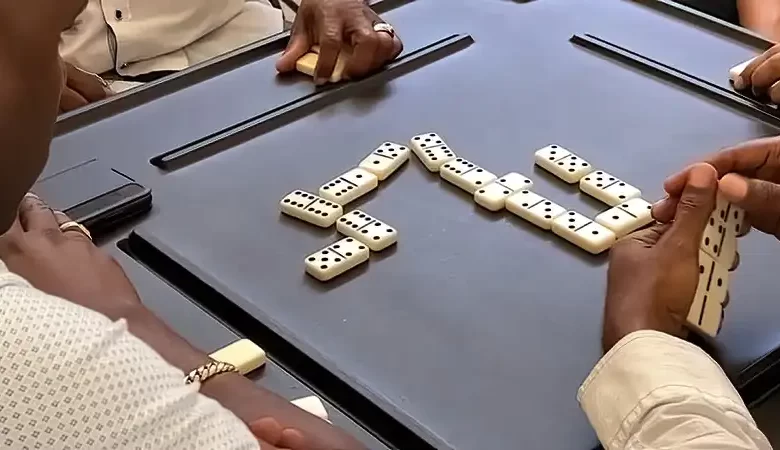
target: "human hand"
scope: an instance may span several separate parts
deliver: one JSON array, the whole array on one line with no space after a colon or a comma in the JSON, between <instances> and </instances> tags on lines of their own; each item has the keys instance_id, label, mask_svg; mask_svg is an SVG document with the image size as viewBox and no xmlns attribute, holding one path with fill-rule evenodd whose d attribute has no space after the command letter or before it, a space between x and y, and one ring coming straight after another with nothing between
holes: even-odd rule
<instances>
[{"instance_id":1,"label":"human hand","mask_svg":"<svg viewBox=\"0 0 780 450\"><path fill-rule=\"evenodd\" d=\"M771 48L751 61L734 81L734 87L739 90L743 90L751 88L754 94L758 96L768 96L775 103L780 103L780 85L775 83L780 80L780 45L776 45Z\"/></svg>"},{"instance_id":2,"label":"human hand","mask_svg":"<svg viewBox=\"0 0 780 450\"><path fill-rule=\"evenodd\" d=\"M20 204L18 217L10 229L0 237L0 258L10 270L24 278L36 288L49 294L57 296L103 314L115 321L141 305L138 295L122 269L115 260L94 245L86 235L76 229L60 230L60 225L71 220L65 214L53 211L43 200L28 194Z\"/></svg>"},{"instance_id":3,"label":"human hand","mask_svg":"<svg viewBox=\"0 0 780 450\"><path fill-rule=\"evenodd\" d=\"M299 430L291 428L283 428L276 419L266 417L253 422L249 424L249 429L261 443L261 450L306 450L306 445L304 436Z\"/></svg>"},{"instance_id":4,"label":"human hand","mask_svg":"<svg viewBox=\"0 0 780 450\"><path fill-rule=\"evenodd\" d=\"M60 60L63 72L63 87L60 99L59 113L71 111L89 104L106 98L113 94L108 88L108 84L98 75L90 73L78 68L71 64Z\"/></svg>"},{"instance_id":5,"label":"human hand","mask_svg":"<svg viewBox=\"0 0 780 450\"><path fill-rule=\"evenodd\" d=\"M385 22L362 0L303 0L300 5L286 50L276 65L278 71L283 73L295 70L297 60L307 53L313 45L320 45L319 57L314 78L315 84L323 84L329 79L335 67L338 56L344 47L351 49L351 56L345 70L346 75L353 78L362 77L382 67L401 53L403 45L399 38L386 32L374 31L374 24Z\"/></svg>"},{"instance_id":6,"label":"human hand","mask_svg":"<svg viewBox=\"0 0 780 450\"><path fill-rule=\"evenodd\" d=\"M757 229L780 239L780 138L775 137L750 141L717 153L704 160L715 168L720 176L719 191L727 201L745 210L746 223L741 229L741 234L747 233L751 225ZM668 178L663 185L669 197L653 206L653 215L659 222L668 222L672 216L690 168L686 169Z\"/></svg>"},{"instance_id":7,"label":"human hand","mask_svg":"<svg viewBox=\"0 0 780 450\"><path fill-rule=\"evenodd\" d=\"M611 250L605 307L602 343L605 354L621 339L632 332L642 330L654 330L685 338L686 333L685 322L696 292L699 278L699 248L705 226L714 207L717 187L717 174L714 168L706 164L698 164L687 170L671 224L658 224L636 232L620 240Z\"/></svg>"}]
</instances>

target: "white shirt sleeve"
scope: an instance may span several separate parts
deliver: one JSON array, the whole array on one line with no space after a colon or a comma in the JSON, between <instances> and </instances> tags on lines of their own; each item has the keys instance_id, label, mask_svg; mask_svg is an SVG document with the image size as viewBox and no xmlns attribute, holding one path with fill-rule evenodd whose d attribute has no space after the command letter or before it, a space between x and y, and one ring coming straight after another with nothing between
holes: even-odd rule
<instances>
[{"instance_id":1,"label":"white shirt sleeve","mask_svg":"<svg viewBox=\"0 0 780 450\"><path fill-rule=\"evenodd\" d=\"M771 445L756 425L745 405L719 365L703 351L690 343L663 333L651 331L639 331L624 337L602 358L579 389L577 398L606 450L629 449L675 450L748 449L771 450Z\"/></svg>"},{"instance_id":2,"label":"white shirt sleeve","mask_svg":"<svg viewBox=\"0 0 780 450\"><path fill-rule=\"evenodd\" d=\"M247 427L235 416L216 402L200 394L198 384L184 385L182 372L166 362L146 344L129 333L124 320L113 322L98 313L34 289L23 279L9 272L0 261L0 447L19 449L53 448L64 449L140 449L172 450L208 449L231 450L257 450L260 446Z\"/></svg>"}]
</instances>

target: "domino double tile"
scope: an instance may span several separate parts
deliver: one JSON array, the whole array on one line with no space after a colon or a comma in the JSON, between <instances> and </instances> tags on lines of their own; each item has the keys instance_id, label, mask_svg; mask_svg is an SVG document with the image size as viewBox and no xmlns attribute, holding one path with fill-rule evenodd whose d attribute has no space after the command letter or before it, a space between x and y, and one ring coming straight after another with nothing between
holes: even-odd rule
<instances>
[{"instance_id":1,"label":"domino double tile","mask_svg":"<svg viewBox=\"0 0 780 450\"><path fill-rule=\"evenodd\" d=\"M376 149L360 163L358 167L362 168L372 173L381 181L385 180L400 168L405 162L409 160L410 148L390 142L385 142Z\"/></svg>"},{"instance_id":2,"label":"domino double tile","mask_svg":"<svg viewBox=\"0 0 780 450\"><path fill-rule=\"evenodd\" d=\"M280 203L281 211L285 214L307 222L320 227L326 228L331 226L335 223L337 219L343 215L343 210L342 205L301 190L296 190L285 196Z\"/></svg>"},{"instance_id":3,"label":"domino double tile","mask_svg":"<svg viewBox=\"0 0 780 450\"><path fill-rule=\"evenodd\" d=\"M398 233L396 229L380 221L366 213L360 210L355 210L341 217L337 223L337 230L343 235L354 238L368 246L370 250L378 252L396 243L398 238Z\"/></svg>"},{"instance_id":4,"label":"domino double tile","mask_svg":"<svg viewBox=\"0 0 780 450\"><path fill-rule=\"evenodd\" d=\"M633 186L604 171L598 170L587 175L580 180L579 186L581 191L597 199L610 206L616 206L628 200L641 196L641 191Z\"/></svg>"},{"instance_id":5,"label":"domino double tile","mask_svg":"<svg viewBox=\"0 0 780 450\"><path fill-rule=\"evenodd\" d=\"M322 186L319 191L319 195L324 198L342 205L345 205L375 189L378 185L378 179L376 175L362 168L358 167L351 170L330 181Z\"/></svg>"},{"instance_id":6,"label":"domino double tile","mask_svg":"<svg viewBox=\"0 0 780 450\"><path fill-rule=\"evenodd\" d=\"M323 282L334 278L350 270L359 265L368 261L370 252L367 246L354 238L348 237L337 242L305 258L306 272L315 278Z\"/></svg>"},{"instance_id":7,"label":"domino double tile","mask_svg":"<svg viewBox=\"0 0 780 450\"><path fill-rule=\"evenodd\" d=\"M507 199L505 205L508 211L520 217L545 230L550 230L554 219L565 213L566 209L559 205L533 192L526 190L522 190Z\"/></svg>"},{"instance_id":8,"label":"domino double tile","mask_svg":"<svg viewBox=\"0 0 780 450\"><path fill-rule=\"evenodd\" d=\"M435 133L427 133L421 135L415 136L411 139L410 144L411 149L429 171L437 173L442 165L456 158L454 153L439 135Z\"/></svg>"},{"instance_id":9,"label":"domino double tile","mask_svg":"<svg viewBox=\"0 0 780 450\"><path fill-rule=\"evenodd\" d=\"M593 254L598 254L610 248L616 242L616 234L604 226L591 220L585 216L574 211L569 211L554 220L552 226L552 231L557 235L585 250Z\"/></svg>"},{"instance_id":10,"label":"domino double tile","mask_svg":"<svg viewBox=\"0 0 780 450\"><path fill-rule=\"evenodd\" d=\"M482 188L478 189L474 194L475 202L481 206L491 211L498 211L504 208L507 200L514 193L521 190L529 190L533 188L533 182L528 178L516 172L512 172L504 175L495 181Z\"/></svg>"},{"instance_id":11,"label":"domino double tile","mask_svg":"<svg viewBox=\"0 0 780 450\"><path fill-rule=\"evenodd\" d=\"M591 164L563 147L553 144L538 150L535 154L535 163L544 169L567 183L572 184L577 182L584 176L593 170Z\"/></svg>"}]
</instances>

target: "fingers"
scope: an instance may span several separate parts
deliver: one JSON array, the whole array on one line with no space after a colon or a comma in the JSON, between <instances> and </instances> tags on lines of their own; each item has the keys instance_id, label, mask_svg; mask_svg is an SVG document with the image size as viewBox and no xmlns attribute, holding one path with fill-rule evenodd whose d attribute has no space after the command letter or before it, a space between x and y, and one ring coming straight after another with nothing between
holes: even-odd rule
<instances>
[{"instance_id":1,"label":"fingers","mask_svg":"<svg viewBox=\"0 0 780 450\"><path fill-rule=\"evenodd\" d=\"M730 173L738 173L750 177L757 177L770 181L780 181L780 137L772 137L748 141L733 147L722 150L705 159L705 161L716 169L720 177ZM664 181L664 190L672 197L679 197L685 185L691 165L681 171L671 176Z\"/></svg>"},{"instance_id":2,"label":"fingers","mask_svg":"<svg viewBox=\"0 0 780 450\"><path fill-rule=\"evenodd\" d=\"M750 78L750 84L755 95L761 95L766 93L768 89L780 79L780 55L775 50L775 53L770 55L762 61L760 63L752 72Z\"/></svg>"},{"instance_id":3,"label":"fingers","mask_svg":"<svg viewBox=\"0 0 780 450\"><path fill-rule=\"evenodd\" d=\"M256 438L267 442L277 446L282 436L283 427L278 422L278 421L270 417L266 417L257 420L249 424L249 428Z\"/></svg>"},{"instance_id":4,"label":"fingers","mask_svg":"<svg viewBox=\"0 0 780 450\"><path fill-rule=\"evenodd\" d=\"M302 24L304 15L299 15L287 46L284 52L276 64L277 71L281 73L287 73L295 70L297 61L310 50L312 44L306 31L306 27Z\"/></svg>"},{"instance_id":5,"label":"fingers","mask_svg":"<svg viewBox=\"0 0 780 450\"><path fill-rule=\"evenodd\" d=\"M19 207L19 221L24 231L39 230L59 230L59 225L53 211L43 200L32 194L27 194L23 199Z\"/></svg>"},{"instance_id":6,"label":"fingers","mask_svg":"<svg viewBox=\"0 0 780 450\"><path fill-rule=\"evenodd\" d=\"M377 32L376 34L378 41L378 45L377 50L374 56L373 63L374 71L384 66L389 62L396 58L402 49L402 45L397 36L392 36L388 33L382 32Z\"/></svg>"},{"instance_id":7,"label":"fingers","mask_svg":"<svg viewBox=\"0 0 780 450\"><path fill-rule=\"evenodd\" d=\"M373 30L371 22L364 18L351 33L352 46L353 50L346 71L349 76L355 78L363 77L375 69L375 59L382 44L380 35L385 33L378 33Z\"/></svg>"},{"instance_id":8,"label":"fingers","mask_svg":"<svg viewBox=\"0 0 780 450\"><path fill-rule=\"evenodd\" d=\"M776 82L768 89L768 94L772 102L776 104L780 104L780 82Z\"/></svg>"},{"instance_id":9,"label":"fingers","mask_svg":"<svg viewBox=\"0 0 780 450\"><path fill-rule=\"evenodd\" d=\"M764 232L780 238L780 186L774 183L762 180L748 178L735 174L728 174L720 181L720 190L728 201L745 210L746 214L750 218L752 226Z\"/></svg>"},{"instance_id":10,"label":"fingers","mask_svg":"<svg viewBox=\"0 0 780 450\"><path fill-rule=\"evenodd\" d=\"M701 163L694 166L689 170L687 182L680 197L673 224L664 238L672 241L675 247L692 251L698 251L703 232L707 224L710 215L715 205L715 198L718 186L717 173L713 167L708 164Z\"/></svg>"},{"instance_id":11,"label":"fingers","mask_svg":"<svg viewBox=\"0 0 780 450\"><path fill-rule=\"evenodd\" d=\"M99 76L82 70L70 64L66 63L67 81L67 86L81 95L89 103L101 100L107 97L108 95L106 82Z\"/></svg>"},{"instance_id":12,"label":"fingers","mask_svg":"<svg viewBox=\"0 0 780 450\"><path fill-rule=\"evenodd\" d=\"M776 45L752 60L746 67L734 83L734 87L739 90L745 89L751 85L753 76L756 70L766 61L776 54L780 52L780 46Z\"/></svg>"},{"instance_id":13,"label":"fingers","mask_svg":"<svg viewBox=\"0 0 780 450\"><path fill-rule=\"evenodd\" d=\"M647 247L651 247L655 245L666 232L667 232L671 225L669 224L655 224L649 227L639 230L628 235L623 239L629 239L639 243Z\"/></svg>"},{"instance_id":14,"label":"fingers","mask_svg":"<svg viewBox=\"0 0 780 450\"><path fill-rule=\"evenodd\" d=\"M68 112L82 107L87 105L88 101L82 96L77 92L67 86L63 88L60 100L60 104L59 109L61 113Z\"/></svg>"},{"instance_id":15,"label":"fingers","mask_svg":"<svg viewBox=\"0 0 780 450\"><path fill-rule=\"evenodd\" d=\"M292 450L304 450L308 448L306 440L303 434L298 430L290 428L287 428L282 431L282 434L278 445L281 447L288 448Z\"/></svg>"},{"instance_id":16,"label":"fingers","mask_svg":"<svg viewBox=\"0 0 780 450\"><path fill-rule=\"evenodd\" d=\"M320 46L320 50L318 62L315 71L314 82L319 85L327 83L332 74L342 48L342 20L335 17L331 17L321 21L321 28L318 42Z\"/></svg>"},{"instance_id":17,"label":"fingers","mask_svg":"<svg viewBox=\"0 0 780 450\"><path fill-rule=\"evenodd\" d=\"M653 204L651 212L653 218L660 223L668 223L673 220L675 215L679 198L667 196L665 198Z\"/></svg>"}]
</instances>

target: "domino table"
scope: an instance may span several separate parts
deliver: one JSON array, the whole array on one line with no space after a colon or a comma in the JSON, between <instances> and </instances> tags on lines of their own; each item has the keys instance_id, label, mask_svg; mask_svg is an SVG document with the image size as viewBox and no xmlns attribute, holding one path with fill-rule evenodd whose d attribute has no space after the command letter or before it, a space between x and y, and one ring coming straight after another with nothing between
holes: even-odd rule
<instances>
[{"instance_id":1,"label":"domino table","mask_svg":"<svg viewBox=\"0 0 780 450\"><path fill-rule=\"evenodd\" d=\"M314 387L321 383L371 429L393 422L380 435L408 432L399 448L453 448L589 449L597 442L575 400L576 389L598 358L606 258L593 256L505 212L490 212L474 203L473 197L433 175L414 157L373 192L350 203L344 210L360 209L391 224L399 231L398 244L372 256L369 263L325 284L305 275L303 257L339 239L334 227L320 229L279 214L279 200L295 189L315 191L324 183L354 167L384 140L407 144L411 136L432 131L441 134L455 153L494 173L518 172L533 180L536 192L592 218L608 208L534 166L534 151L552 143L561 144L601 168L640 188L648 201L660 197L662 179L702 155L728 144L777 133L776 129L728 107L571 44L570 35L587 31L726 87L729 68L758 50L629 1L538 0L533 2L420 0L403 4L384 14L404 39L407 57L385 73L354 84L315 89L305 77L273 78L275 53L259 49L256 60L241 54L242 64L225 70L210 65L183 76L202 76L198 83L58 136L47 173L97 154L154 189L155 211L137 225L124 243L130 254L193 300L244 335L259 327L289 352L280 356ZM732 283L731 302L717 346L728 372L738 378L751 363L780 346L780 306L773 296L780 246L754 232L741 241L741 268ZM755 399L774 386L752 384L741 378Z\"/></svg>"}]
</instances>

